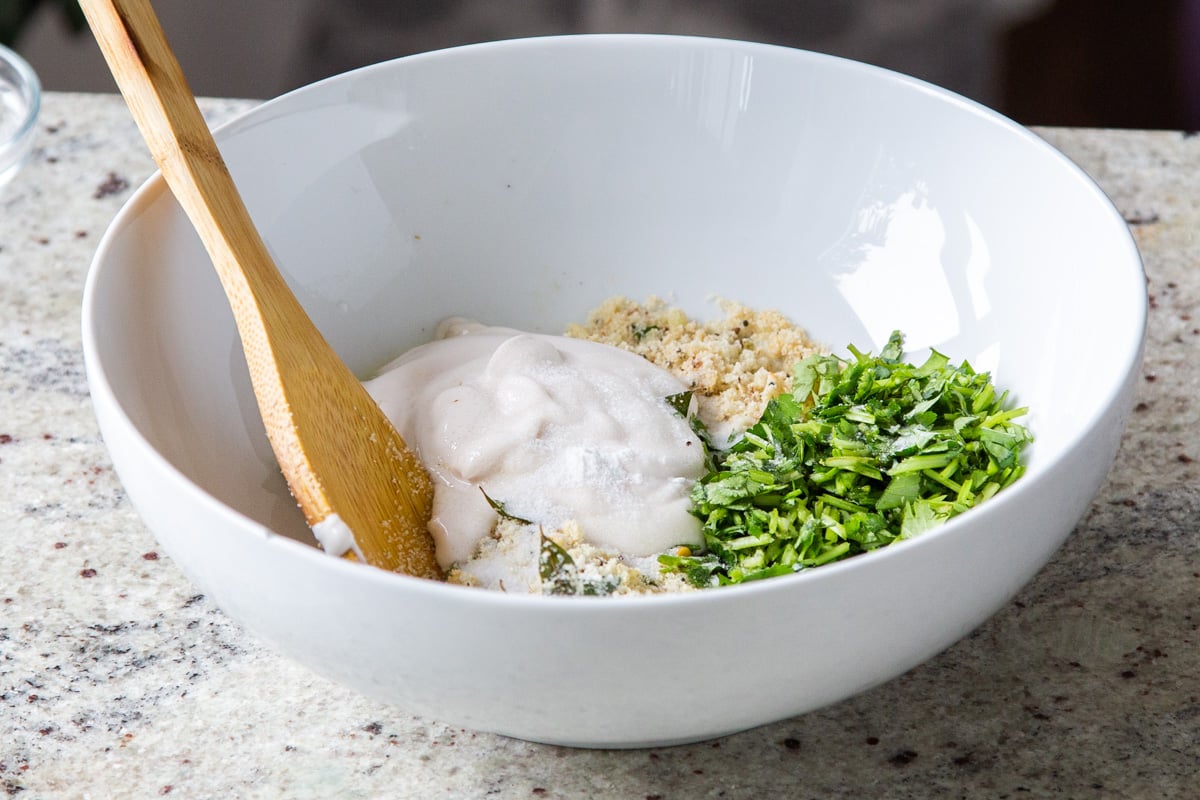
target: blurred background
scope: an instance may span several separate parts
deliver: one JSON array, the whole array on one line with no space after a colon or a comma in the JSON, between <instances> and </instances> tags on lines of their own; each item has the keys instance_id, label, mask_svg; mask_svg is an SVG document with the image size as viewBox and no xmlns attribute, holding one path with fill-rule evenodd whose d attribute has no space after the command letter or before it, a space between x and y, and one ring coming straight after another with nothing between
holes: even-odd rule
<instances>
[{"instance_id":1,"label":"blurred background","mask_svg":"<svg viewBox=\"0 0 1200 800\"><path fill-rule=\"evenodd\" d=\"M849 57L921 77L992 106L1025 124L1200 129L1200 0L762 0L158 0L154 3L195 91L201 95L265 98L346 69L407 54L459 44L521 36L589 32L657 32L724 36L789 45ZM73 0L0 0L0 40L22 53L34 65L47 89L67 91L114 91L114 86Z\"/></svg>"}]
</instances>

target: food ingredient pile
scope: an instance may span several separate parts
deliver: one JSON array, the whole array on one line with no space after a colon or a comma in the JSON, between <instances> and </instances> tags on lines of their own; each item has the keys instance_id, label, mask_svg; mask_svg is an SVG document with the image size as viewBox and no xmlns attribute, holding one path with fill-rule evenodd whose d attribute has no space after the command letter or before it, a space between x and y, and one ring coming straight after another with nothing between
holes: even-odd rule
<instances>
[{"instance_id":1,"label":"food ingredient pile","mask_svg":"<svg viewBox=\"0 0 1200 800\"><path fill-rule=\"evenodd\" d=\"M903 362L903 338L897 331L877 356L850 346L848 358L830 355L781 314L723 302L721 320L699 322L654 297L643 303L613 297L560 337L534 335L452 319L437 340L400 357L366 385L435 477L435 514L430 526L450 582L514 592L568 595L615 595L686 591L789 574L876 549L921 534L994 495L1022 475L1021 451L1032 437L1016 420L1025 414L994 388L989 377L934 351L920 366Z\"/></svg>"}]
</instances>

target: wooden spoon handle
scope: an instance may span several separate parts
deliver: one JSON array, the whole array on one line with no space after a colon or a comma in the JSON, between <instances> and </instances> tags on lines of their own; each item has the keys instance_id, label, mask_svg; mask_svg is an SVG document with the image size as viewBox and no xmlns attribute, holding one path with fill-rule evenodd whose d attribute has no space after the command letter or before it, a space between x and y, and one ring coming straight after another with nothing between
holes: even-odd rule
<instances>
[{"instance_id":1,"label":"wooden spoon handle","mask_svg":"<svg viewBox=\"0 0 1200 800\"><path fill-rule=\"evenodd\" d=\"M81 0L80 4L112 72L162 174L205 245L232 307L265 426L282 471L311 526L334 516L351 531L361 555L369 564L425 577L441 577L427 526L433 492L427 473L364 388L319 333L283 279L251 219L148 0Z\"/></svg>"},{"instance_id":2,"label":"wooden spoon handle","mask_svg":"<svg viewBox=\"0 0 1200 800\"><path fill-rule=\"evenodd\" d=\"M238 296L282 281L249 215L177 61L148 0L84 0L80 3L119 87L159 169L207 247L212 243L228 243L211 254L223 285L235 287ZM256 268L252 281L244 272Z\"/></svg>"}]
</instances>

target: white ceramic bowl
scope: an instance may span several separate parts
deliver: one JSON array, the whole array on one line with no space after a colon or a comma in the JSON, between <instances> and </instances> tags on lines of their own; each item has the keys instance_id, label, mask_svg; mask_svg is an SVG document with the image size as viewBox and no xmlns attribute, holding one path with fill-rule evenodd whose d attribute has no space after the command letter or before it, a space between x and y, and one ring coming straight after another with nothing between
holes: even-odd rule
<instances>
[{"instance_id":1,"label":"white ceramic bowl","mask_svg":"<svg viewBox=\"0 0 1200 800\"><path fill-rule=\"evenodd\" d=\"M555 333L612 294L668 296L699 317L713 315L712 295L784 310L830 345L878 348L897 327L915 350L929 345L988 370L1025 405L1035 436L1025 479L987 504L914 541L795 576L681 596L614 599L512 596L406 578L327 557L317 550L273 463L256 411L229 311L204 252L160 179L149 180L117 217L98 250L83 302L88 375L102 431L129 496L164 548L203 592L253 632L317 672L414 713L473 728L575 746L635 746L701 739L804 713L894 677L952 644L1007 602L1051 556L1081 515L1111 464L1127 414L1141 354L1146 298L1140 259L1120 216L1086 175L1036 136L982 107L915 80L852 62L781 48L708 39L602 36L493 43L411 57L342 75L271 101L218 131L218 139L264 237L301 300L351 367L365 374L402 349L426 340L438 319L451 314Z\"/></svg>"}]
</instances>

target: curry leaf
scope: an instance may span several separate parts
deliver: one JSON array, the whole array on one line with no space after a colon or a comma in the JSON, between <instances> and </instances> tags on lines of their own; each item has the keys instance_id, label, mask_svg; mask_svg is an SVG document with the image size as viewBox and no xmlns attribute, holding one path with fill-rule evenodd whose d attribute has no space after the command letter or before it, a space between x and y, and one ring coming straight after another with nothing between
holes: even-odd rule
<instances>
[{"instance_id":1,"label":"curry leaf","mask_svg":"<svg viewBox=\"0 0 1200 800\"><path fill-rule=\"evenodd\" d=\"M681 416L687 418L693 394L690 390L667 396L663 399Z\"/></svg>"},{"instance_id":2,"label":"curry leaf","mask_svg":"<svg viewBox=\"0 0 1200 800\"><path fill-rule=\"evenodd\" d=\"M532 521L519 517L508 512L504 504L491 498L481 486L480 490L488 504L495 510L502 519L509 520L521 524L529 525L534 524Z\"/></svg>"}]
</instances>

